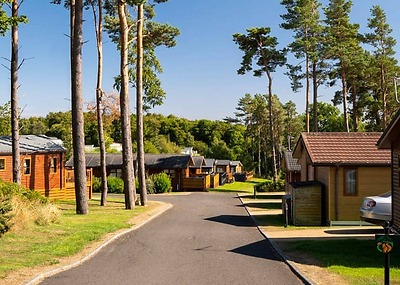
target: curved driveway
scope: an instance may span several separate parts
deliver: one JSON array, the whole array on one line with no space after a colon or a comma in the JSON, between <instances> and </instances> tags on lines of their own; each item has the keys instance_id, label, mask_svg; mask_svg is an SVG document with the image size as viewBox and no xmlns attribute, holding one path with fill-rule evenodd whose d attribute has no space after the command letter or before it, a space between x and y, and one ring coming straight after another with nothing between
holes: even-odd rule
<instances>
[{"instance_id":1,"label":"curved driveway","mask_svg":"<svg viewBox=\"0 0 400 285\"><path fill-rule=\"evenodd\" d=\"M79 266L46 279L40 284L138 284L142 285L153 284L183 285L246 284L303 284L280 258L266 239L260 234L235 194L198 193L187 195L154 196L150 198L172 203L175 206L159 217L137 230L125 235L105 248L96 256Z\"/></svg>"}]
</instances>

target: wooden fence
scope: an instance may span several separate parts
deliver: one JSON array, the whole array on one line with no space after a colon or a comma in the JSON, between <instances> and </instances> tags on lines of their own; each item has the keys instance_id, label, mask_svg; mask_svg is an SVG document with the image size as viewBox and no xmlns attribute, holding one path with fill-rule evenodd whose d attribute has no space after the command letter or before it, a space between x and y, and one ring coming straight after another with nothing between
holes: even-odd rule
<instances>
[{"instance_id":1,"label":"wooden fence","mask_svg":"<svg viewBox=\"0 0 400 285\"><path fill-rule=\"evenodd\" d=\"M204 175L200 176L192 177L187 177L182 179L182 187L184 191L189 190L199 190L203 191L210 188L211 182L210 175Z\"/></svg>"},{"instance_id":2,"label":"wooden fence","mask_svg":"<svg viewBox=\"0 0 400 285\"><path fill-rule=\"evenodd\" d=\"M214 173L216 174L212 174L211 177L211 188L217 188L219 185L219 173Z\"/></svg>"},{"instance_id":3,"label":"wooden fence","mask_svg":"<svg viewBox=\"0 0 400 285\"><path fill-rule=\"evenodd\" d=\"M65 184L65 198L63 199L75 199L75 186L74 171L72 170L65 170L65 176L64 174L65 181L64 186ZM87 195L88 199L92 199L92 182L93 176L92 169L87 169L86 171L86 175L87 181L86 179L87 189Z\"/></svg>"}]
</instances>

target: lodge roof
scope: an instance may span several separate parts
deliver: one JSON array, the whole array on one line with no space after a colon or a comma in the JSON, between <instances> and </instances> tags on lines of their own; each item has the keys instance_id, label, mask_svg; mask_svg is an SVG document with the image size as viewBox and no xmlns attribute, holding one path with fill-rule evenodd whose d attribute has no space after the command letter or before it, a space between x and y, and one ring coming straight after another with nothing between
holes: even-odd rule
<instances>
[{"instance_id":1,"label":"lodge roof","mask_svg":"<svg viewBox=\"0 0 400 285\"><path fill-rule=\"evenodd\" d=\"M298 159L294 158L293 159L292 151L285 151L284 154L284 161L286 170L290 172L301 171L301 165L298 164Z\"/></svg>"},{"instance_id":2,"label":"lodge roof","mask_svg":"<svg viewBox=\"0 0 400 285\"><path fill-rule=\"evenodd\" d=\"M31 153L39 153L60 152L66 152L66 149L62 145L62 141L56 138L50 137L43 135L21 135L19 139L19 143L20 153L30 154ZM5 154L12 154L12 136L0 136L0 153Z\"/></svg>"},{"instance_id":3,"label":"lodge roof","mask_svg":"<svg viewBox=\"0 0 400 285\"><path fill-rule=\"evenodd\" d=\"M213 168L216 160L212 158L205 158L205 163L207 164L203 167L209 168Z\"/></svg>"},{"instance_id":4,"label":"lodge roof","mask_svg":"<svg viewBox=\"0 0 400 285\"><path fill-rule=\"evenodd\" d=\"M230 165L230 162L232 161L228 160L216 160L216 165L219 166L226 166Z\"/></svg>"},{"instance_id":5,"label":"lodge roof","mask_svg":"<svg viewBox=\"0 0 400 285\"><path fill-rule=\"evenodd\" d=\"M230 166L242 166L242 163L239 161L230 161Z\"/></svg>"},{"instance_id":6,"label":"lodge roof","mask_svg":"<svg viewBox=\"0 0 400 285\"><path fill-rule=\"evenodd\" d=\"M334 164L355 165L390 165L391 159L390 150L382 150L377 148L376 144L382 133L376 132L353 132L349 133L343 132L334 132L312 133L302 133L297 143L293 153L293 158L300 158L303 149L305 149L310 160L313 165L330 165Z\"/></svg>"},{"instance_id":7,"label":"lodge roof","mask_svg":"<svg viewBox=\"0 0 400 285\"><path fill-rule=\"evenodd\" d=\"M182 154L145 154L145 167L149 169L183 169L193 165L193 161L191 156L190 155Z\"/></svg>"},{"instance_id":8,"label":"lodge roof","mask_svg":"<svg viewBox=\"0 0 400 285\"><path fill-rule=\"evenodd\" d=\"M190 155L178 154L145 154L145 167L148 169L183 169L189 166L194 165ZM91 168L100 167L100 153L85 153L86 165L87 168ZM106 154L106 165L110 167L111 166L120 167L123 163L122 158L122 154ZM66 166L69 167L73 167L73 157L67 161ZM133 154L133 159L136 160L136 154Z\"/></svg>"},{"instance_id":9,"label":"lodge roof","mask_svg":"<svg viewBox=\"0 0 400 285\"><path fill-rule=\"evenodd\" d=\"M194 165L190 167L196 168L200 168L204 166L206 166L206 162L203 156L192 156L193 161Z\"/></svg>"}]
</instances>

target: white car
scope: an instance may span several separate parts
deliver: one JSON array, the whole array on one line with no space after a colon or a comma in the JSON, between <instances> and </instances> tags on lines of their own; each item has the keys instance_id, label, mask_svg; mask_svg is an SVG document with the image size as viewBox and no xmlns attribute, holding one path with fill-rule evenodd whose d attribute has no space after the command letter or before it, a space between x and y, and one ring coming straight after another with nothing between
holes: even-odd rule
<instances>
[{"instance_id":1,"label":"white car","mask_svg":"<svg viewBox=\"0 0 400 285\"><path fill-rule=\"evenodd\" d=\"M386 192L386 193L376 196L365 197L362 204L360 208L360 220L379 225L384 225L384 221L391 221L392 217L392 201L391 192Z\"/></svg>"}]
</instances>

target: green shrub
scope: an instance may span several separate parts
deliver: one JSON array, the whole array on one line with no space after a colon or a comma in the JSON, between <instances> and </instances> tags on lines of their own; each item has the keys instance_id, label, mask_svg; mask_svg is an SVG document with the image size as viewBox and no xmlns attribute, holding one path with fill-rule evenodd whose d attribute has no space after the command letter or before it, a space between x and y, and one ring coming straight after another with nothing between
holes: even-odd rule
<instances>
[{"instance_id":1,"label":"green shrub","mask_svg":"<svg viewBox=\"0 0 400 285\"><path fill-rule=\"evenodd\" d=\"M152 175L148 178L152 181L153 185L152 189L150 190L151 189L147 190L151 193L164 193L171 192L172 188L171 183L171 181L169 177L166 173L162 172L163 173L155 174Z\"/></svg>"},{"instance_id":2,"label":"green shrub","mask_svg":"<svg viewBox=\"0 0 400 285\"><path fill-rule=\"evenodd\" d=\"M146 189L148 194L156 194L154 185L153 176L153 175L149 177L146 180Z\"/></svg>"},{"instance_id":3,"label":"green shrub","mask_svg":"<svg viewBox=\"0 0 400 285\"><path fill-rule=\"evenodd\" d=\"M15 183L10 183L0 180L0 236L4 234L12 228L21 229L33 222L39 225L43 225L56 222L59 220L60 212L56 206L50 203L48 198L44 197L39 193L35 191L21 186Z\"/></svg>"},{"instance_id":4,"label":"green shrub","mask_svg":"<svg viewBox=\"0 0 400 285\"><path fill-rule=\"evenodd\" d=\"M107 179L108 192L111 193L115 193L120 194L124 193L124 182L122 178L111 176L110 175Z\"/></svg>"},{"instance_id":5,"label":"green shrub","mask_svg":"<svg viewBox=\"0 0 400 285\"><path fill-rule=\"evenodd\" d=\"M97 177L93 177L92 182L92 186L93 192L98 193L102 192L101 191L101 178Z\"/></svg>"},{"instance_id":6,"label":"green shrub","mask_svg":"<svg viewBox=\"0 0 400 285\"><path fill-rule=\"evenodd\" d=\"M7 232L11 228L12 222L11 223L12 216L11 214L12 208L10 196L6 196L0 195L0 237Z\"/></svg>"},{"instance_id":7,"label":"green shrub","mask_svg":"<svg viewBox=\"0 0 400 285\"><path fill-rule=\"evenodd\" d=\"M44 204L48 203L50 201L45 197L43 196L39 193L35 191L21 186L15 183L4 182L4 181L0 179L0 195L7 196L5 197L18 196L24 198L30 201L38 201Z\"/></svg>"},{"instance_id":8,"label":"green shrub","mask_svg":"<svg viewBox=\"0 0 400 285\"><path fill-rule=\"evenodd\" d=\"M255 186L257 192L277 192L284 191L284 180L279 180L275 183L271 182L273 181L268 181L260 183Z\"/></svg>"}]
</instances>

